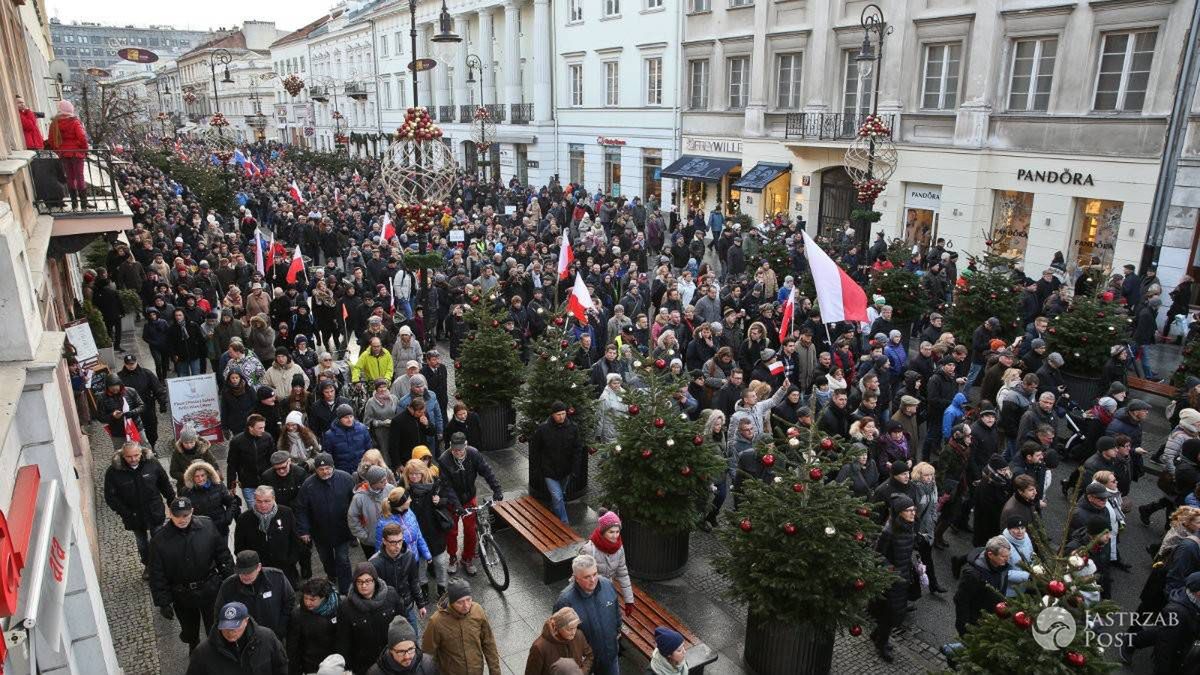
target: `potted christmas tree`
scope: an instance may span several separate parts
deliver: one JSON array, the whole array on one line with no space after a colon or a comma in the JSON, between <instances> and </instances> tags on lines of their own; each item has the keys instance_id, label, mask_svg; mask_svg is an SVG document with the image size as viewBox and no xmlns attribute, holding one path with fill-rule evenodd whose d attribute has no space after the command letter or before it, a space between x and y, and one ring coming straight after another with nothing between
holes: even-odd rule
<instances>
[{"instance_id":1,"label":"potted christmas tree","mask_svg":"<svg viewBox=\"0 0 1200 675\"><path fill-rule=\"evenodd\" d=\"M1023 333L1025 327L1020 324L1019 306L1021 293L1020 276L1014 273L1013 261L993 250L994 242L989 240L985 243L989 249L981 256L968 256L968 269L961 271L965 285L957 285L950 308L946 311L946 330L950 331L960 340L969 343L973 334L989 317L999 318L1001 327L1000 338L1009 340Z\"/></svg>"},{"instance_id":2,"label":"potted christmas tree","mask_svg":"<svg viewBox=\"0 0 1200 675\"><path fill-rule=\"evenodd\" d=\"M1046 338L1049 351L1060 353L1064 360L1062 371L1069 394L1079 405L1086 405L1108 387L1108 383L1101 381L1100 375L1114 345L1123 345L1128 339L1132 321L1124 307L1116 302L1089 296L1077 296L1072 299L1068 310L1050 320Z\"/></svg>"},{"instance_id":3,"label":"potted christmas tree","mask_svg":"<svg viewBox=\"0 0 1200 675\"><path fill-rule=\"evenodd\" d=\"M603 488L605 502L620 514L624 523L622 533L630 574L641 578L657 580L677 577L687 563L690 534L711 501L711 484L727 468L716 447L704 436L702 422L688 420L673 398L683 383L670 374L667 360L669 353L649 360L633 362L633 373L645 386L640 388L626 387L622 400L629 406L628 414L616 421L617 441L605 447L599 478Z\"/></svg>"},{"instance_id":4,"label":"potted christmas tree","mask_svg":"<svg viewBox=\"0 0 1200 675\"><path fill-rule=\"evenodd\" d=\"M572 359L574 347L566 338L565 316L558 315L549 320L545 331L530 347L531 358L525 372L525 381L517 400L518 422L517 426L518 442L528 442L540 424L544 423L553 411L553 404L560 402L567 405L568 418L577 428L584 447L594 452L597 401L589 381L589 369L578 367ZM586 492L588 484L588 453L576 458L576 467L565 496L568 501L577 499ZM541 476L533 473L536 469L535 463L530 461L529 493L541 500L548 502L549 496Z\"/></svg>"},{"instance_id":5,"label":"potted christmas tree","mask_svg":"<svg viewBox=\"0 0 1200 675\"><path fill-rule=\"evenodd\" d=\"M464 316L470 330L462 346L459 360L455 363L456 371L457 395L468 406L479 414L482 428L482 451L502 449L511 445L511 428L515 415L512 403L520 389L522 367L516 347L520 345L502 326L502 307L497 306L495 293L486 298L474 297Z\"/></svg>"},{"instance_id":6,"label":"potted christmas tree","mask_svg":"<svg viewBox=\"0 0 1200 675\"><path fill-rule=\"evenodd\" d=\"M893 309L892 322L901 331L906 341L912 334L912 326L927 310L927 299L920 286L920 276L905 267L905 256L907 248L901 241L889 247L888 258L893 267L872 272L870 280L870 294L883 296L887 302Z\"/></svg>"},{"instance_id":7,"label":"potted christmas tree","mask_svg":"<svg viewBox=\"0 0 1200 675\"><path fill-rule=\"evenodd\" d=\"M838 442L820 432L794 429L787 440L770 440L759 445L760 462L775 475L769 483L748 477L742 486L741 500L732 520L737 524L718 533L726 548L714 561L714 567L731 583L730 595L748 607L744 659L753 672L763 675L830 672L835 634L844 629L853 637L860 637L869 599L881 593L896 580L872 547L880 528L871 520L872 510L843 483L828 481L846 461L853 461L851 452L840 452Z\"/></svg>"}]
</instances>

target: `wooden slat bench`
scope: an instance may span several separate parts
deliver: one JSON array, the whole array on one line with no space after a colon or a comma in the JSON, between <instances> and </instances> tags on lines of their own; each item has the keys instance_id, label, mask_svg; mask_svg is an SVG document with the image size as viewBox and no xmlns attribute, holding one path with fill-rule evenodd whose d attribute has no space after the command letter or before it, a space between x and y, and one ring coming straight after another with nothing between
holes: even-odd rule
<instances>
[{"instance_id":1,"label":"wooden slat bench","mask_svg":"<svg viewBox=\"0 0 1200 675\"><path fill-rule=\"evenodd\" d=\"M682 634L687 649L686 658L691 675L701 675L705 666L716 661L718 654L702 642L673 614L667 610L637 586L633 585L635 601L634 608L631 614L623 615L622 636L649 660L656 647L654 635L655 628L663 626Z\"/></svg>"},{"instance_id":2,"label":"wooden slat bench","mask_svg":"<svg viewBox=\"0 0 1200 675\"><path fill-rule=\"evenodd\" d=\"M502 523L506 524L543 554L543 582L550 583L568 578L571 574L571 564L583 540L534 497L526 495L515 499L507 499L493 503L492 510Z\"/></svg>"},{"instance_id":3,"label":"wooden slat bench","mask_svg":"<svg viewBox=\"0 0 1200 675\"><path fill-rule=\"evenodd\" d=\"M1167 383L1161 383L1132 376L1128 376L1127 383L1129 388L1147 393L1154 394L1169 399L1174 399L1178 394L1178 388Z\"/></svg>"}]
</instances>

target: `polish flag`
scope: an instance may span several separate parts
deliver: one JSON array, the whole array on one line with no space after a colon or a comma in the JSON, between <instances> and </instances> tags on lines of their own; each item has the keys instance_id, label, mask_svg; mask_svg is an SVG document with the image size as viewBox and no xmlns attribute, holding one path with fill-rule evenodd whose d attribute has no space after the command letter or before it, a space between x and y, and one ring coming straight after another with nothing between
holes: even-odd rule
<instances>
[{"instance_id":1,"label":"polish flag","mask_svg":"<svg viewBox=\"0 0 1200 675\"><path fill-rule=\"evenodd\" d=\"M796 302L797 288L793 287L786 300L783 308L783 312L780 324L780 332L779 339L781 345L791 330L794 319L795 306Z\"/></svg>"},{"instance_id":2,"label":"polish flag","mask_svg":"<svg viewBox=\"0 0 1200 675\"><path fill-rule=\"evenodd\" d=\"M279 246L274 240L274 232L272 232L271 237L266 249L266 268L270 269L274 267L275 258L277 254L286 252L277 250Z\"/></svg>"},{"instance_id":3,"label":"polish flag","mask_svg":"<svg viewBox=\"0 0 1200 675\"><path fill-rule=\"evenodd\" d=\"M340 194L340 189L336 186L334 192L334 196L335 204L341 203L340 202L341 197Z\"/></svg>"},{"instance_id":4,"label":"polish flag","mask_svg":"<svg viewBox=\"0 0 1200 675\"><path fill-rule=\"evenodd\" d=\"M769 365L768 368L769 373L773 376L777 376L781 374L785 371L786 366L783 362L778 360Z\"/></svg>"},{"instance_id":5,"label":"polish flag","mask_svg":"<svg viewBox=\"0 0 1200 675\"><path fill-rule=\"evenodd\" d=\"M128 417L129 409L129 404L127 399L123 399L123 418L126 441L141 443L142 437L139 429L136 423L132 418Z\"/></svg>"},{"instance_id":6,"label":"polish flag","mask_svg":"<svg viewBox=\"0 0 1200 675\"><path fill-rule=\"evenodd\" d=\"M289 186L289 191L294 200L300 204L304 204L306 200L294 179Z\"/></svg>"},{"instance_id":7,"label":"polish flag","mask_svg":"<svg viewBox=\"0 0 1200 675\"><path fill-rule=\"evenodd\" d=\"M255 230L255 263L257 272L265 277L264 254L264 244L261 231Z\"/></svg>"},{"instance_id":8,"label":"polish flag","mask_svg":"<svg viewBox=\"0 0 1200 675\"><path fill-rule=\"evenodd\" d=\"M293 284L297 282L297 277L304 269L304 265L299 244L297 245L286 275L286 279L289 284Z\"/></svg>"},{"instance_id":9,"label":"polish flag","mask_svg":"<svg viewBox=\"0 0 1200 675\"><path fill-rule=\"evenodd\" d=\"M808 233L804 232L804 243L806 255L815 285L821 318L823 323L830 323L842 321L867 322L867 298L863 289L821 249Z\"/></svg>"},{"instance_id":10,"label":"polish flag","mask_svg":"<svg viewBox=\"0 0 1200 675\"><path fill-rule=\"evenodd\" d=\"M568 269L574 258L573 249L569 240L568 234L568 230L564 227L557 265L558 279L566 279L568 275Z\"/></svg>"},{"instance_id":11,"label":"polish flag","mask_svg":"<svg viewBox=\"0 0 1200 675\"><path fill-rule=\"evenodd\" d=\"M353 182L357 184L361 181L361 177L357 169L355 169L353 175Z\"/></svg>"},{"instance_id":12,"label":"polish flag","mask_svg":"<svg viewBox=\"0 0 1200 675\"><path fill-rule=\"evenodd\" d=\"M384 243L388 242L393 238L397 236L396 230L389 214L385 212L382 228L381 237L381 242Z\"/></svg>"},{"instance_id":13,"label":"polish flag","mask_svg":"<svg viewBox=\"0 0 1200 675\"><path fill-rule=\"evenodd\" d=\"M586 322L586 310L594 308L593 301L581 276L577 271L574 285L567 300L567 309L581 324Z\"/></svg>"}]
</instances>

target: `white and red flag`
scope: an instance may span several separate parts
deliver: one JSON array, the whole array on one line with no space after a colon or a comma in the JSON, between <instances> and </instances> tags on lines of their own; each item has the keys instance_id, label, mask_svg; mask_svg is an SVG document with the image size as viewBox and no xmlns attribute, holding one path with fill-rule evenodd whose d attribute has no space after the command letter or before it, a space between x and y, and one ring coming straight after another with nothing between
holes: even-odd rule
<instances>
[{"instance_id":1,"label":"white and red flag","mask_svg":"<svg viewBox=\"0 0 1200 675\"><path fill-rule=\"evenodd\" d=\"M289 186L289 191L293 199L300 204L304 204L306 200L294 179Z\"/></svg>"},{"instance_id":2,"label":"white and red flag","mask_svg":"<svg viewBox=\"0 0 1200 675\"><path fill-rule=\"evenodd\" d=\"M567 309L581 324L586 322L586 311L594 308L591 296L580 274L577 272L574 285L567 300Z\"/></svg>"},{"instance_id":3,"label":"white and red flag","mask_svg":"<svg viewBox=\"0 0 1200 675\"><path fill-rule=\"evenodd\" d=\"M398 235L393 222L389 214L385 212L383 222L381 236L381 243L386 243Z\"/></svg>"},{"instance_id":4,"label":"white and red flag","mask_svg":"<svg viewBox=\"0 0 1200 675\"><path fill-rule=\"evenodd\" d=\"M569 273L568 270L570 265L574 260L573 249L570 242L568 229L564 228L561 242L557 266L558 280L566 279Z\"/></svg>"},{"instance_id":5,"label":"white and red flag","mask_svg":"<svg viewBox=\"0 0 1200 675\"><path fill-rule=\"evenodd\" d=\"M822 322L829 323L844 321L867 322L867 298L863 289L821 249L808 233L803 232L806 255L814 282Z\"/></svg>"},{"instance_id":6,"label":"white and red flag","mask_svg":"<svg viewBox=\"0 0 1200 675\"><path fill-rule=\"evenodd\" d=\"M779 343L782 344L791 330L795 317L795 310L797 290L794 286L784 304L780 327Z\"/></svg>"},{"instance_id":7,"label":"white and red flag","mask_svg":"<svg viewBox=\"0 0 1200 675\"><path fill-rule=\"evenodd\" d=\"M295 248L294 254L290 264L286 275L286 279L289 284L293 284L297 282L297 277L304 269L304 264L299 244L297 244Z\"/></svg>"}]
</instances>

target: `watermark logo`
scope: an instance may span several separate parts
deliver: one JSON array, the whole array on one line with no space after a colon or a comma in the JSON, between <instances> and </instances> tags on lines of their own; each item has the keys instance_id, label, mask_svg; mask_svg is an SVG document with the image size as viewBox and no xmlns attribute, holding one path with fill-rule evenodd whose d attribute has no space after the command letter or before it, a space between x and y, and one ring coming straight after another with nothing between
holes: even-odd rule
<instances>
[{"instance_id":1,"label":"watermark logo","mask_svg":"<svg viewBox=\"0 0 1200 675\"><path fill-rule=\"evenodd\" d=\"M1035 642L1044 649L1050 651L1055 651L1068 647L1074 640L1077 633L1077 626L1074 617L1063 607L1051 606L1044 609L1039 613L1033 627L1033 635Z\"/></svg>"}]
</instances>

